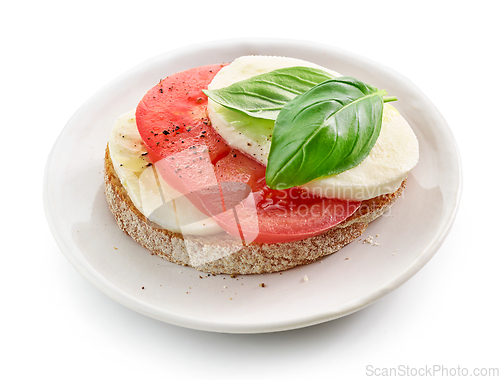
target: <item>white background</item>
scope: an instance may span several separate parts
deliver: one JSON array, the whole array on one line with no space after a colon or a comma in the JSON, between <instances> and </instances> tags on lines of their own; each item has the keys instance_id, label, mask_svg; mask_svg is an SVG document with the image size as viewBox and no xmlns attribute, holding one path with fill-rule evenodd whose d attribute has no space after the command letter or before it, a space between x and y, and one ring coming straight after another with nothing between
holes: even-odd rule
<instances>
[{"instance_id":1,"label":"white background","mask_svg":"<svg viewBox=\"0 0 500 380\"><path fill-rule=\"evenodd\" d=\"M2 297L0 377L7 379L115 379L149 378L208 379L226 377L241 379L265 379L366 378L368 365L378 367L442 365L449 368L500 367L500 313L499 309L500 261L498 189L500 82L498 75L500 31L496 1L306 1L302 2L255 0L239 5L233 1L97 1L75 2L46 0L9 2L2 6L0 78L3 165L2 194L2 262L0 276ZM403 74L423 90L447 119L461 151L464 179L462 202L454 227L438 254L410 281L370 307L342 319L294 331L256 335L236 335L201 332L165 324L133 312L105 296L82 277L63 256L50 233L43 210L42 189L44 166L51 147L67 121L83 102L118 75L153 56L195 43L238 37L269 37L298 39L330 44L370 58Z\"/></svg>"}]
</instances>

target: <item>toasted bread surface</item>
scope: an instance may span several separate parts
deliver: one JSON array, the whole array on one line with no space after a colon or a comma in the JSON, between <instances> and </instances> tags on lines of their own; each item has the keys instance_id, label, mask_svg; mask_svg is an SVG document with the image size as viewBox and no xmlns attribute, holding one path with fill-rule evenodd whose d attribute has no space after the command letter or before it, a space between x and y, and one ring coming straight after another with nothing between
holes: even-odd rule
<instances>
[{"instance_id":1,"label":"toasted bread surface","mask_svg":"<svg viewBox=\"0 0 500 380\"><path fill-rule=\"evenodd\" d=\"M107 147L106 149L104 167L105 193L110 209L120 228L138 243L151 252L173 263L193 267L203 272L215 274L248 274L267 273L281 271L300 265L311 263L322 257L332 254L353 241L363 233L369 223L388 210L402 193L407 180L405 180L397 191L391 194L384 195L362 202L361 207L345 221L322 234L298 241L268 244L254 242L248 245L235 244L235 240L226 234L203 236L190 236L186 238L181 235L159 227L145 217L135 206L129 197L116 174Z\"/></svg>"}]
</instances>

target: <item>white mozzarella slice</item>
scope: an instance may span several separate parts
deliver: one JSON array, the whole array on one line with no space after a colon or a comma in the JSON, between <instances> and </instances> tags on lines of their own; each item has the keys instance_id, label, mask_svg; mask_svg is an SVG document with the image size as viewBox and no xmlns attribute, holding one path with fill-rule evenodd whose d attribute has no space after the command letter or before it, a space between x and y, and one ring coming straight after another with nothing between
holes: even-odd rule
<instances>
[{"instance_id":1,"label":"white mozzarella slice","mask_svg":"<svg viewBox=\"0 0 500 380\"><path fill-rule=\"evenodd\" d=\"M331 198L364 200L396 191L407 176L409 171L417 164L419 155L418 142L410 126L393 106L386 104L384 108L383 121L379 138L367 158L356 167L339 174L321 178L304 185L303 187L316 195ZM266 165L270 149L274 122L270 120L254 118L226 108L209 99L208 112L212 125L230 146L241 151ZM340 76L340 74L308 62L291 58L267 56L244 56L225 67L215 76L208 88L212 90L225 87L242 80L280 68L299 66L316 67L330 72L335 76Z\"/></svg>"},{"instance_id":2,"label":"white mozzarella slice","mask_svg":"<svg viewBox=\"0 0 500 380\"><path fill-rule=\"evenodd\" d=\"M213 219L209 218L195 207L191 202L166 183L150 163L147 157L147 151L136 126L134 109L118 117L112 129L109 141L110 156L117 175L133 203L141 213L160 226L174 232L195 235L210 235L219 233L224 231Z\"/></svg>"}]
</instances>

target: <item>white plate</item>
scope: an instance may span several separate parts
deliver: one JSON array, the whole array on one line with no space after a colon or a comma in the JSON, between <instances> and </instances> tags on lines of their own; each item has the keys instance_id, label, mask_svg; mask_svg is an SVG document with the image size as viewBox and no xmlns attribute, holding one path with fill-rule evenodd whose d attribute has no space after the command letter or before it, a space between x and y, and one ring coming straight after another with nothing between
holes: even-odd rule
<instances>
[{"instance_id":1,"label":"white plate","mask_svg":"<svg viewBox=\"0 0 500 380\"><path fill-rule=\"evenodd\" d=\"M439 248L450 229L458 206L461 188L461 171L459 157L452 133L441 115L423 93L404 77L374 62L336 48L312 43L283 40L229 40L189 47L160 55L141 64L110 83L85 103L69 121L54 146L46 166L44 189L45 209L50 227L63 253L85 278L113 299L134 310L162 321L191 328L210 331L252 333L293 329L334 319L354 312L372 303L404 283L426 264ZM370 224L363 237L373 236L378 246L357 241L319 262L275 274L240 276L208 276L191 268L177 266L150 254L119 230L107 206L103 184L103 156L111 126L118 115L135 107L146 91L167 75L200 65L230 61L239 56L248 54L281 55L305 59L383 88L400 100L394 104L413 127L420 144L420 162L410 175L404 195L387 214Z\"/></svg>"}]
</instances>

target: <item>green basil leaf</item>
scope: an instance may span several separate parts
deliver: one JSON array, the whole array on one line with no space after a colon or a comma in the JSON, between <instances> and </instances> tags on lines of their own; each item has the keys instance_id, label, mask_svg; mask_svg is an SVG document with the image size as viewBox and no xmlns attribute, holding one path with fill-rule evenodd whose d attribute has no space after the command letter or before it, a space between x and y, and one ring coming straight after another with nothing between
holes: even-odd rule
<instances>
[{"instance_id":1,"label":"green basil leaf","mask_svg":"<svg viewBox=\"0 0 500 380\"><path fill-rule=\"evenodd\" d=\"M379 90L354 78L342 77L324 82L296 97L284 106L275 123L266 173L266 182L269 187L275 189L285 189L303 184L322 177L340 173L358 165L367 156L377 140L381 127L385 90Z\"/></svg>"},{"instance_id":2,"label":"green basil leaf","mask_svg":"<svg viewBox=\"0 0 500 380\"><path fill-rule=\"evenodd\" d=\"M270 72L258 75L242 81L237 82L227 87L214 90L202 90L213 101L227 108L242 112L253 117L265 119L275 120L283 106L298 95L303 93L320 83L333 78L333 75L322 70L314 68L298 66L274 70Z\"/></svg>"}]
</instances>

